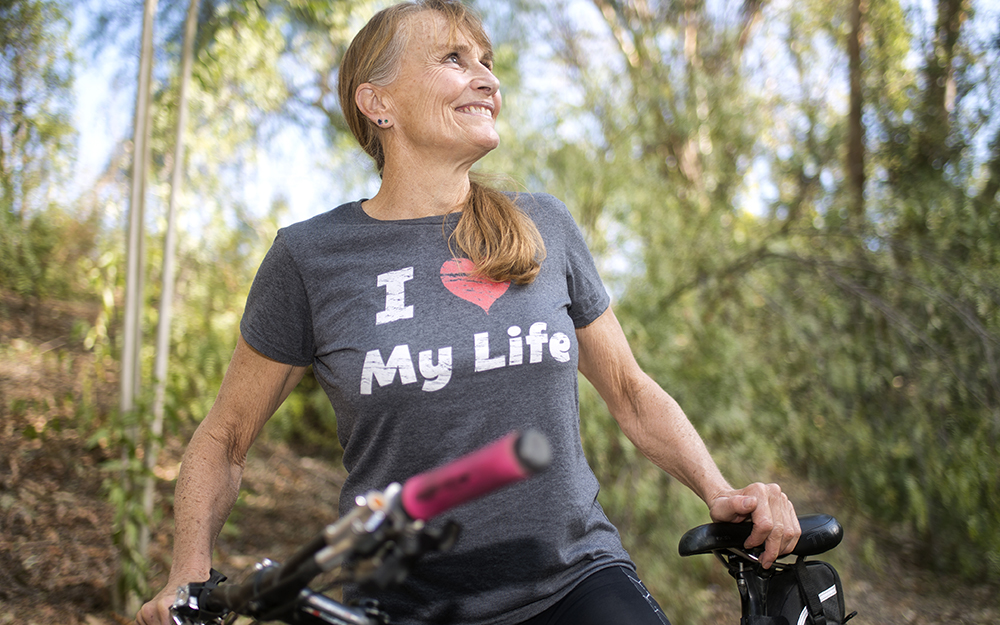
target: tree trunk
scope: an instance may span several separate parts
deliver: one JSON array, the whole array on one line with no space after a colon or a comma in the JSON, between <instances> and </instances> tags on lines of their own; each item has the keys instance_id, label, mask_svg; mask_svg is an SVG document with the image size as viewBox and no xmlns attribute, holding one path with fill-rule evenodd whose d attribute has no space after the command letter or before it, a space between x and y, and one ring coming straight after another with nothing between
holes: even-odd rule
<instances>
[{"instance_id":1,"label":"tree trunk","mask_svg":"<svg viewBox=\"0 0 1000 625\"><path fill-rule=\"evenodd\" d=\"M849 72L850 80L850 108L848 122L847 166L850 194L850 205L849 214L854 228L860 227L864 223L865 205L864 196L865 180L865 130L863 122L862 63L861 53L862 41L863 15L865 11L864 0L851 0L851 30L848 40Z\"/></svg>"},{"instance_id":2,"label":"tree trunk","mask_svg":"<svg viewBox=\"0 0 1000 625\"><path fill-rule=\"evenodd\" d=\"M956 92L954 64L956 48L961 29L969 10L966 0L938 0L937 7L938 13L933 47L925 70L926 88L922 114L923 126L920 138L920 164L941 170L951 154L946 142L950 132L950 117L954 107Z\"/></svg>"},{"instance_id":3,"label":"tree trunk","mask_svg":"<svg viewBox=\"0 0 1000 625\"><path fill-rule=\"evenodd\" d=\"M144 251L144 200L148 165L150 122L150 99L153 52L153 22L156 10L157 0L145 0L134 124L132 182L128 227L128 245L123 339L120 380L120 411L123 417L136 411L136 399L140 390L140 360ZM127 576L135 572L126 570L125 561L133 559L128 545L119 544L122 561L113 599L116 609L131 614L137 610L139 600L130 587ZM128 469L131 452L127 444L122 450L126 493L132 490ZM138 431L132 426L127 434L135 448Z\"/></svg>"},{"instance_id":4,"label":"tree trunk","mask_svg":"<svg viewBox=\"0 0 1000 625\"><path fill-rule=\"evenodd\" d=\"M159 308L154 375L155 390L153 408L153 419L146 442L146 452L144 458L146 473L143 496L143 509L147 520L152 518L154 504L155 480L153 473L161 446L170 344L170 334L175 282L176 236L176 206L183 180L184 164L184 139L187 117L187 94L190 81L194 44L197 29L199 0L190 0L185 25L179 83L178 107L174 159L168 208L166 232L164 244L162 276L162 294ZM147 557L150 532L149 524L144 524L140 530L139 543L141 557Z\"/></svg>"},{"instance_id":5,"label":"tree trunk","mask_svg":"<svg viewBox=\"0 0 1000 625\"><path fill-rule=\"evenodd\" d=\"M987 179L976 198L976 207L981 219L988 220L991 211L995 205L997 194L1000 190L1000 131L999 129L991 144L992 154L991 158L987 166Z\"/></svg>"}]
</instances>

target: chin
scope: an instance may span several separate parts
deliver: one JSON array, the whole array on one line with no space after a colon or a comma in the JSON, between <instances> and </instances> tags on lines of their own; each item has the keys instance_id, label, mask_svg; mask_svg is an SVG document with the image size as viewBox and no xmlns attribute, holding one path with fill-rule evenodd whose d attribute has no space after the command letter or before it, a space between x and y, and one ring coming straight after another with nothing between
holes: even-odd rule
<instances>
[{"instance_id":1,"label":"chin","mask_svg":"<svg viewBox=\"0 0 1000 625\"><path fill-rule=\"evenodd\" d=\"M494 149L499 146L500 142L500 138L497 133L493 132L490 136L484 138L480 143L486 150L490 151Z\"/></svg>"},{"instance_id":2,"label":"chin","mask_svg":"<svg viewBox=\"0 0 1000 625\"><path fill-rule=\"evenodd\" d=\"M476 160L483 158L499 146L499 141L493 143L488 146L483 146L482 150Z\"/></svg>"}]
</instances>

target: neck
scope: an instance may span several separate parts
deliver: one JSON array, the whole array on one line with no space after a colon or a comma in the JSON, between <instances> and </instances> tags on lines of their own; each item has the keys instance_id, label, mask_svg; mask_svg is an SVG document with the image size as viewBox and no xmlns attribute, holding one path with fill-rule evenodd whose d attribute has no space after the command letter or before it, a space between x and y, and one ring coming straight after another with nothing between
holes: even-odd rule
<instances>
[{"instance_id":1,"label":"neck","mask_svg":"<svg viewBox=\"0 0 1000 625\"><path fill-rule=\"evenodd\" d=\"M387 159L378 193L363 204L363 209L372 217L382 220L398 220L443 215L462 210L468 197L470 187L469 172L471 166L440 163L420 163Z\"/></svg>"}]
</instances>

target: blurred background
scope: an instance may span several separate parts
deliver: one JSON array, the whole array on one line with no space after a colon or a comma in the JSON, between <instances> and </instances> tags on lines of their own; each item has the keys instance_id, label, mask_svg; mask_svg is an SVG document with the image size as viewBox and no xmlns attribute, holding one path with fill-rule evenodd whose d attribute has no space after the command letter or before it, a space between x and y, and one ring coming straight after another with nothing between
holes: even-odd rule
<instances>
[{"instance_id":1,"label":"blurred background","mask_svg":"<svg viewBox=\"0 0 1000 625\"><path fill-rule=\"evenodd\" d=\"M847 539L829 558L844 573L848 605L870 623L1000 623L1000 228L1000 5L982 0L477 0L494 45L504 99L500 147L478 167L514 189L549 192L565 200L585 233L638 360L685 408L731 482L779 481L803 512L833 512L845 524ZM0 623L118 623L163 584L169 567L170 503L182 446L212 402L233 347L247 289L278 228L376 192L378 178L346 128L335 93L338 63L352 36L385 1L343 0L5 0L0 1ZM636 454L585 381L581 389L583 445L603 486L601 502L619 528L647 583L675 624L739 622L733 582L711 558L680 560L675 547L683 531L708 520L703 503ZM218 560L230 576L258 557L280 558L331 519L342 474L334 413L309 375L268 426L252 455L240 501L220 541Z\"/></svg>"}]
</instances>

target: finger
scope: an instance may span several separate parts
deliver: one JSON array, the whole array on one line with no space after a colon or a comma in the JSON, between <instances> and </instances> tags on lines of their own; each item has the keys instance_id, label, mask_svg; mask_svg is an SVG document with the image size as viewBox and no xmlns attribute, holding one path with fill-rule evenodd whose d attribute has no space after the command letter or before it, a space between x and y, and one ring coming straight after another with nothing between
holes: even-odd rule
<instances>
[{"instance_id":1,"label":"finger","mask_svg":"<svg viewBox=\"0 0 1000 625\"><path fill-rule=\"evenodd\" d=\"M795 511L786 494L776 484L770 484L764 487L767 492L767 510L771 519L771 526L768 535L763 538L764 550L761 559L762 565L766 568L770 567L777 558L792 551L797 543L801 531Z\"/></svg>"},{"instance_id":2,"label":"finger","mask_svg":"<svg viewBox=\"0 0 1000 625\"><path fill-rule=\"evenodd\" d=\"M760 560L761 564L765 569L769 568L777 559L781 555L781 551L783 547L784 527L783 523L777 521L774 525L764 544L765 548Z\"/></svg>"},{"instance_id":3,"label":"finger","mask_svg":"<svg viewBox=\"0 0 1000 625\"><path fill-rule=\"evenodd\" d=\"M783 541L782 554L790 553L795 547L801 534L801 528L799 524L797 514L795 511L794 506L784 493L782 493L783 499L783 505L786 520L784 526L785 532Z\"/></svg>"},{"instance_id":4,"label":"finger","mask_svg":"<svg viewBox=\"0 0 1000 625\"><path fill-rule=\"evenodd\" d=\"M753 529L744 546L750 548L764 544L771 535L774 528L776 519L772 511L772 504L768 487L759 483L749 485L744 491L756 492L757 504L752 511L751 517L753 524Z\"/></svg>"},{"instance_id":5,"label":"finger","mask_svg":"<svg viewBox=\"0 0 1000 625\"><path fill-rule=\"evenodd\" d=\"M750 517L753 511L758 505L757 497L740 495L721 497L716 499L710 511L713 521L720 522L741 522Z\"/></svg>"},{"instance_id":6,"label":"finger","mask_svg":"<svg viewBox=\"0 0 1000 625\"><path fill-rule=\"evenodd\" d=\"M764 550L759 559L764 568L769 568L779 556L785 546L786 522L786 513L780 488L773 484L766 485L756 484L751 487L764 491L759 503L752 516L754 529L745 544L748 548L763 544Z\"/></svg>"},{"instance_id":7,"label":"finger","mask_svg":"<svg viewBox=\"0 0 1000 625\"><path fill-rule=\"evenodd\" d=\"M136 625L159 625L172 623L172 619L170 613L170 608L172 601L168 603L166 599L162 599L158 597L144 604L136 615L135 620Z\"/></svg>"}]
</instances>

